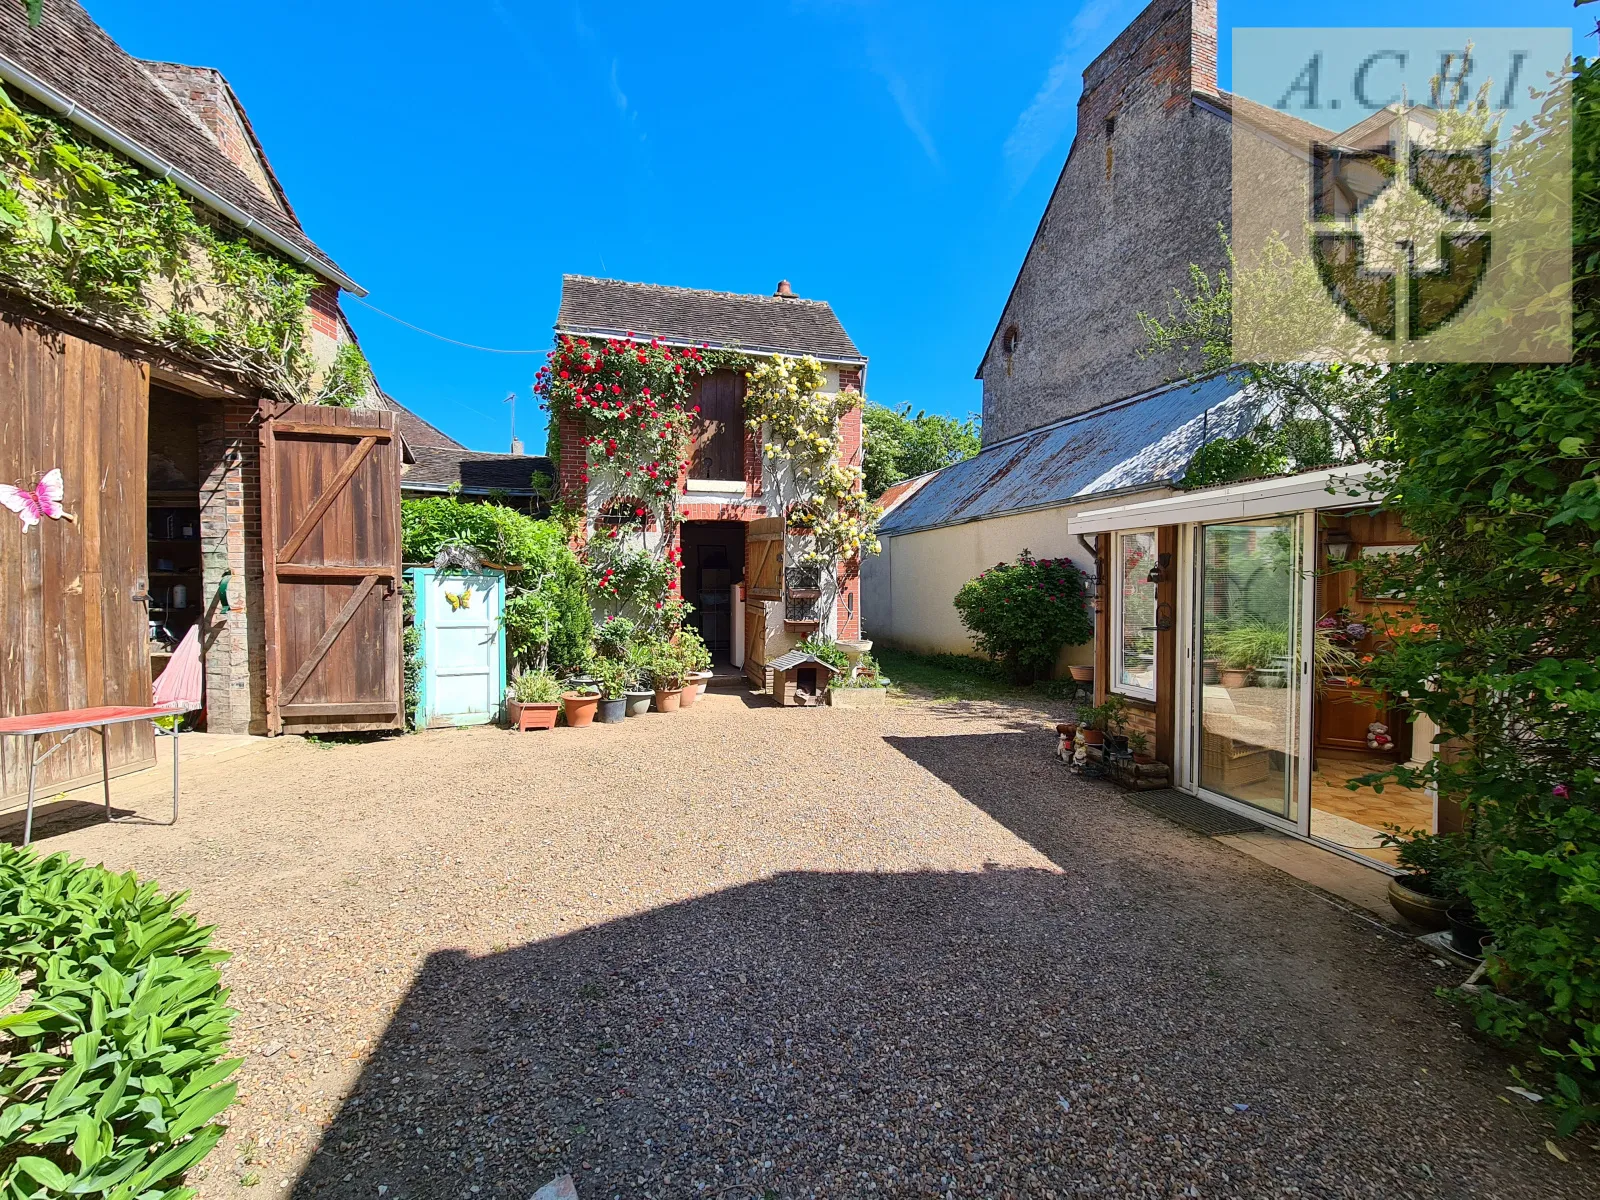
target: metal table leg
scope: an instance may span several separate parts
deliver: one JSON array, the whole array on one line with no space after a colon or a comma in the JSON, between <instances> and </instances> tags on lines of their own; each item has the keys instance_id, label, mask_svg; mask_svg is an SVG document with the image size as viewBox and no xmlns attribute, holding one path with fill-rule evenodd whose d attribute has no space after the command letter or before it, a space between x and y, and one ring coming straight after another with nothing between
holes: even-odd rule
<instances>
[{"instance_id":1,"label":"metal table leg","mask_svg":"<svg viewBox=\"0 0 1600 1200\"><path fill-rule=\"evenodd\" d=\"M171 732L172 742L172 773L173 783L171 824L175 825L178 818L179 786L179 728L182 718L175 719Z\"/></svg>"},{"instance_id":2,"label":"metal table leg","mask_svg":"<svg viewBox=\"0 0 1600 1200\"><path fill-rule=\"evenodd\" d=\"M109 785L109 761L108 730L107 726L103 725L97 728L100 736L102 751L102 768L104 804L106 820L111 820L112 812Z\"/></svg>"},{"instance_id":3,"label":"metal table leg","mask_svg":"<svg viewBox=\"0 0 1600 1200\"><path fill-rule=\"evenodd\" d=\"M29 762L29 774L23 845L28 846L31 842L31 834L35 796L37 761L35 754L37 734L30 734L26 736Z\"/></svg>"}]
</instances>

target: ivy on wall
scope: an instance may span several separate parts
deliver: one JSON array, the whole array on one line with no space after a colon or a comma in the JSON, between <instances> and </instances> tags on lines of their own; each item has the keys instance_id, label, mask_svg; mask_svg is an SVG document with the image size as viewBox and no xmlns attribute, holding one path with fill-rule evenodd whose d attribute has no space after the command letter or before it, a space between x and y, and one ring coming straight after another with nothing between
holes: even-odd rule
<instances>
[{"instance_id":1,"label":"ivy on wall","mask_svg":"<svg viewBox=\"0 0 1600 1200\"><path fill-rule=\"evenodd\" d=\"M171 182L153 178L127 159L91 141L58 118L22 108L0 88L0 288L42 309L229 373L282 399L343 404L354 402L348 382L357 372L348 354L321 372L310 355L306 305L319 280L200 212Z\"/></svg>"}]
</instances>

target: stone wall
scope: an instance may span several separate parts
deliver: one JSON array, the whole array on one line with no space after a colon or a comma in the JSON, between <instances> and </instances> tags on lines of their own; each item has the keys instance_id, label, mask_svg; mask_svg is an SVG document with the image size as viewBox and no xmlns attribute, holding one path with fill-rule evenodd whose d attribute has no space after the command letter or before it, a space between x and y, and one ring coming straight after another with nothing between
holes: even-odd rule
<instances>
[{"instance_id":1,"label":"stone wall","mask_svg":"<svg viewBox=\"0 0 1600 1200\"><path fill-rule=\"evenodd\" d=\"M1172 359L1139 359L1144 340L1136 314L1165 315L1174 288L1186 289L1191 262L1215 273L1225 261L1217 229L1230 221L1230 125L1219 106L1202 101L1216 92L1216 0L1155 0L1086 70L1076 133L1068 158L983 361L983 437L987 444L1155 387L1195 365Z\"/></svg>"}]
</instances>

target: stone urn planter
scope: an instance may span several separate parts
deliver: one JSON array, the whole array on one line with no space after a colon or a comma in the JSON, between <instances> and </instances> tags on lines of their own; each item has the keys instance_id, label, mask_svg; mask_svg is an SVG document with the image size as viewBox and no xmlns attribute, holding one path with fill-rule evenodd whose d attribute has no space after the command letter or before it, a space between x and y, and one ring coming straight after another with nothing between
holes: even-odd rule
<instances>
[{"instance_id":1,"label":"stone urn planter","mask_svg":"<svg viewBox=\"0 0 1600 1200\"><path fill-rule=\"evenodd\" d=\"M627 717L634 717L643 715L649 711L655 694L649 690L628 690L625 694L625 709Z\"/></svg>"},{"instance_id":2,"label":"stone urn planter","mask_svg":"<svg viewBox=\"0 0 1600 1200\"><path fill-rule=\"evenodd\" d=\"M568 727L579 728L591 725L595 718L600 700L598 693L585 694L573 691L563 693L562 701Z\"/></svg>"},{"instance_id":3,"label":"stone urn planter","mask_svg":"<svg viewBox=\"0 0 1600 1200\"><path fill-rule=\"evenodd\" d=\"M828 691L829 704L833 707L844 708L858 708L877 707L884 704L887 693L887 687L831 687Z\"/></svg>"},{"instance_id":4,"label":"stone urn planter","mask_svg":"<svg viewBox=\"0 0 1600 1200\"><path fill-rule=\"evenodd\" d=\"M656 711L662 713L670 713L677 712L680 706L681 689L667 689L657 688L653 695Z\"/></svg>"},{"instance_id":5,"label":"stone urn planter","mask_svg":"<svg viewBox=\"0 0 1600 1200\"><path fill-rule=\"evenodd\" d=\"M561 708L559 702L539 703L508 700L507 705L508 720L512 728L521 731L548 729L553 728Z\"/></svg>"},{"instance_id":6,"label":"stone urn planter","mask_svg":"<svg viewBox=\"0 0 1600 1200\"><path fill-rule=\"evenodd\" d=\"M1449 898L1439 898L1420 888L1426 885L1424 876L1404 875L1390 878L1387 889L1388 899L1397 912L1410 923L1431 932L1443 930L1449 925L1448 912L1451 902Z\"/></svg>"}]
</instances>

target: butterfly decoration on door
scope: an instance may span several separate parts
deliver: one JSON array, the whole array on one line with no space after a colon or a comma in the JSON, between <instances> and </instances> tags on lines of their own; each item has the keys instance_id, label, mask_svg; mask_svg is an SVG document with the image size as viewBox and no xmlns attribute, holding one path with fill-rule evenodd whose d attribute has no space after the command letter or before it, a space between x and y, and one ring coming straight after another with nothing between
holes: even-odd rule
<instances>
[{"instance_id":1,"label":"butterfly decoration on door","mask_svg":"<svg viewBox=\"0 0 1600 1200\"><path fill-rule=\"evenodd\" d=\"M444 595L453 612L469 608L473 594L472 587L467 587L460 593L446 591Z\"/></svg>"},{"instance_id":2,"label":"butterfly decoration on door","mask_svg":"<svg viewBox=\"0 0 1600 1200\"><path fill-rule=\"evenodd\" d=\"M18 516L25 532L46 517L76 521L76 515L63 510L64 487L61 469L55 468L38 478L33 489L27 489L17 485L0 484L0 504Z\"/></svg>"}]
</instances>

